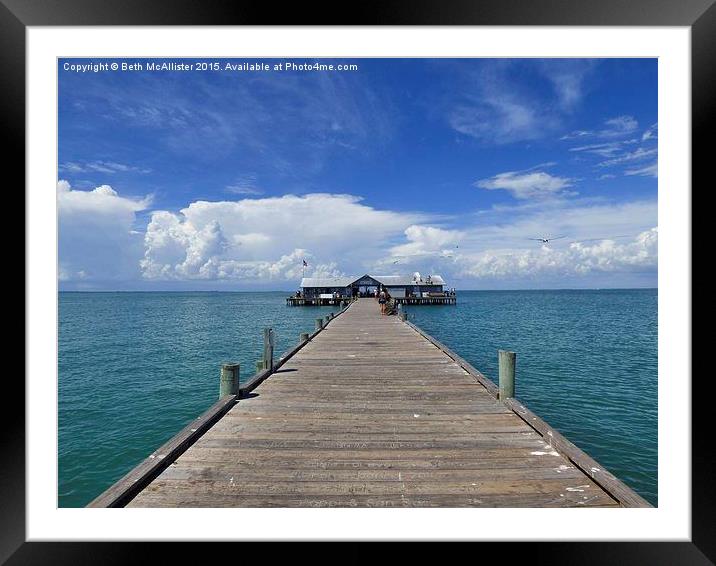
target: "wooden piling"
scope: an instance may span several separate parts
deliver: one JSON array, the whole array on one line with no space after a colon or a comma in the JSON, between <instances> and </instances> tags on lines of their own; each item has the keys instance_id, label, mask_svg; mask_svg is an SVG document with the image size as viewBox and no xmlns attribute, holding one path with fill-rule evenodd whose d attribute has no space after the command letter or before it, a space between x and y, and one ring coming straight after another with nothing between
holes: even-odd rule
<instances>
[{"instance_id":1,"label":"wooden piling","mask_svg":"<svg viewBox=\"0 0 716 566\"><path fill-rule=\"evenodd\" d=\"M234 395L238 394L239 388L239 383L240 365L236 363L226 363L221 365L220 378L220 386L219 397L220 399L228 395Z\"/></svg>"},{"instance_id":2,"label":"wooden piling","mask_svg":"<svg viewBox=\"0 0 716 566\"><path fill-rule=\"evenodd\" d=\"M309 337L309 333L301 333L300 335L299 342L302 343L308 341Z\"/></svg>"},{"instance_id":3,"label":"wooden piling","mask_svg":"<svg viewBox=\"0 0 716 566\"><path fill-rule=\"evenodd\" d=\"M264 367L264 363L263 360L257 360L256 363L256 371L257 373L263 371Z\"/></svg>"},{"instance_id":4,"label":"wooden piling","mask_svg":"<svg viewBox=\"0 0 716 566\"><path fill-rule=\"evenodd\" d=\"M270 328L264 328L263 333L263 339L264 343L263 354L264 369L273 369L273 357L274 339L273 330Z\"/></svg>"},{"instance_id":5,"label":"wooden piling","mask_svg":"<svg viewBox=\"0 0 716 566\"><path fill-rule=\"evenodd\" d=\"M499 399L503 401L509 398L513 398L515 393L515 370L516 354L510 351L498 350L499 374Z\"/></svg>"},{"instance_id":6,"label":"wooden piling","mask_svg":"<svg viewBox=\"0 0 716 566\"><path fill-rule=\"evenodd\" d=\"M323 319L321 318L317 318L315 321L315 327L316 331L321 330L323 327Z\"/></svg>"}]
</instances>

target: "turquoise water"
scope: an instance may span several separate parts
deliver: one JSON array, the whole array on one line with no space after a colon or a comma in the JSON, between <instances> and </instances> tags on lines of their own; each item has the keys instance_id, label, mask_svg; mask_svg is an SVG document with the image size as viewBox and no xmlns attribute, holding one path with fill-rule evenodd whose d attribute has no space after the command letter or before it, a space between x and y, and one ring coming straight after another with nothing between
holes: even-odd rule
<instances>
[{"instance_id":1,"label":"turquoise water","mask_svg":"<svg viewBox=\"0 0 716 566\"><path fill-rule=\"evenodd\" d=\"M85 505L217 400L219 365L225 361L239 361L244 379L251 376L262 349L261 328L272 325L276 332L276 352L282 352L296 343L300 332L313 331L315 319L337 309L329 307L285 307L285 293L59 293L59 507L76 507ZM517 351L517 398L654 504L657 501L657 290L594 291L460 292L457 306L409 307L411 319L495 380L498 348Z\"/></svg>"}]
</instances>

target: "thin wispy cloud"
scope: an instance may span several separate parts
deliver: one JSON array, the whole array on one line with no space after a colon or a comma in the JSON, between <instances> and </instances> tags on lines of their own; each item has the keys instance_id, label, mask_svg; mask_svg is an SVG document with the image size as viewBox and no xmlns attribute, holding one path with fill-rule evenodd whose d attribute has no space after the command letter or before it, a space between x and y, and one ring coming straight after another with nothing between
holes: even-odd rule
<instances>
[{"instance_id":1,"label":"thin wispy cloud","mask_svg":"<svg viewBox=\"0 0 716 566\"><path fill-rule=\"evenodd\" d=\"M562 140L567 140L593 138L601 138L603 139L616 138L632 134L638 130L639 126L638 122L634 117L627 115L622 115L605 120L603 124L603 128L595 130L576 130L561 137Z\"/></svg>"},{"instance_id":2,"label":"thin wispy cloud","mask_svg":"<svg viewBox=\"0 0 716 566\"><path fill-rule=\"evenodd\" d=\"M240 177L234 182L225 187L225 191L231 194L251 196L252 195L260 195L264 193L257 185L257 177L254 175L245 175Z\"/></svg>"},{"instance_id":3,"label":"thin wispy cloud","mask_svg":"<svg viewBox=\"0 0 716 566\"><path fill-rule=\"evenodd\" d=\"M655 123L645 130L642 136L642 141L646 141L652 139L656 139L658 136L658 124Z\"/></svg>"},{"instance_id":4,"label":"thin wispy cloud","mask_svg":"<svg viewBox=\"0 0 716 566\"><path fill-rule=\"evenodd\" d=\"M110 161L93 161L89 162L66 162L59 165L59 170L68 173L102 173L106 174L127 173L137 173L146 174L151 173L151 169L123 164Z\"/></svg>"},{"instance_id":5,"label":"thin wispy cloud","mask_svg":"<svg viewBox=\"0 0 716 566\"><path fill-rule=\"evenodd\" d=\"M608 167L652 158L658 153L656 148L647 149L639 148L634 151L625 153L617 157L599 163L599 166L604 167Z\"/></svg>"},{"instance_id":6,"label":"thin wispy cloud","mask_svg":"<svg viewBox=\"0 0 716 566\"><path fill-rule=\"evenodd\" d=\"M241 185L229 185L224 189L229 193L239 195L259 195L263 194L263 191L249 186Z\"/></svg>"},{"instance_id":7,"label":"thin wispy cloud","mask_svg":"<svg viewBox=\"0 0 716 566\"><path fill-rule=\"evenodd\" d=\"M465 104L459 105L452 110L449 119L450 125L458 132L480 140L501 144L535 139L541 137L542 131L538 113L523 102L508 95L499 94L487 96L472 104Z\"/></svg>"},{"instance_id":8,"label":"thin wispy cloud","mask_svg":"<svg viewBox=\"0 0 716 566\"><path fill-rule=\"evenodd\" d=\"M156 142L176 155L211 162L234 155L241 166L259 165L272 168L277 175L302 176L320 171L331 157L339 152L362 153L377 151L391 135L394 109L388 101L351 75L321 74L310 80L300 73L269 73L265 75L252 75L230 83L226 77L198 76L192 80L192 89L187 89L184 81L175 81L160 75L145 77L136 75L114 85L112 89L91 88L76 95L81 98L91 100L104 119L118 127L130 126L154 133Z\"/></svg>"},{"instance_id":9,"label":"thin wispy cloud","mask_svg":"<svg viewBox=\"0 0 716 566\"><path fill-rule=\"evenodd\" d=\"M585 89L584 85L586 77L593 71L598 64L598 60L572 59L548 59L538 61L538 67L552 84L560 105L564 111L571 112L577 108L582 101Z\"/></svg>"},{"instance_id":10,"label":"thin wispy cloud","mask_svg":"<svg viewBox=\"0 0 716 566\"><path fill-rule=\"evenodd\" d=\"M565 115L575 110L583 100L584 80L596 63L583 60L538 60L534 62L509 61L501 60L496 62L484 62L480 70L462 78L467 86L464 95L453 98L448 115L448 123L456 131L484 142L501 144L538 139L559 128ZM535 80L548 84L548 88L542 88L537 96L530 82Z\"/></svg>"},{"instance_id":11,"label":"thin wispy cloud","mask_svg":"<svg viewBox=\"0 0 716 566\"><path fill-rule=\"evenodd\" d=\"M569 152L580 152L597 155L607 158L612 157L623 152L626 146L629 146L637 143L637 139L629 139L631 140L626 140L593 144L569 148Z\"/></svg>"},{"instance_id":12,"label":"thin wispy cloud","mask_svg":"<svg viewBox=\"0 0 716 566\"><path fill-rule=\"evenodd\" d=\"M596 133L600 137L616 137L630 134L634 132L638 129L638 122L631 116L624 115L624 116L615 117L605 121L606 128Z\"/></svg>"},{"instance_id":13,"label":"thin wispy cloud","mask_svg":"<svg viewBox=\"0 0 716 566\"><path fill-rule=\"evenodd\" d=\"M638 132L638 123L632 116L620 116L604 121L605 128L597 131L578 131L561 138L568 140L591 138L599 138L605 140L594 143L568 148L570 152L582 154L600 156L603 160L593 164L596 168L615 167L630 167L621 171L624 176L657 176L656 163L643 167L636 167L632 164L653 159L658 155L658 149L654 146L658 133L658 124L655 123L645 129L640 137L630 137ZM602 180L615 177L611 176L600 175L597 179ZM627 137L627 139L613 139L613 138Z\"/></svg>"},{"instance_id":14,"label":"thin wispy cloud","mask_svg":"<svg viewBox=\"0 0 716 566\"><path fill-rule=\"evenodd\" d=\"M639 176L658 177L658 166L657 162L655 162L646 166L633 169L629 169L625 171L625 175L630 176Z\"/></svg>"}]
</instances>

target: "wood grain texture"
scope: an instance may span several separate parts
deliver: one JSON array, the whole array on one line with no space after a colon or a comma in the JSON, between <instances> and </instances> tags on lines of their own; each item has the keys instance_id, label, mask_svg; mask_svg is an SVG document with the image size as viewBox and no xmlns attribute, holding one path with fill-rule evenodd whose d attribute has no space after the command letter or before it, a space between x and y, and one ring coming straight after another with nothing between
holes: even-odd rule
<instances>
[{"instance_id":1,"label":"wood grain texture","mask_svg":"<svg viewBox=\"0 0 716 566\"><path fill-rule=\"evenodd\" d=\"M243 398L127 505L136 507L618 507L621 502L552 446L535 428L504 404L458 361L398 317L381 315L374 299L360 299L281 363L281 370L256 384L252 397Z\"/></svg>"}]
</instances>

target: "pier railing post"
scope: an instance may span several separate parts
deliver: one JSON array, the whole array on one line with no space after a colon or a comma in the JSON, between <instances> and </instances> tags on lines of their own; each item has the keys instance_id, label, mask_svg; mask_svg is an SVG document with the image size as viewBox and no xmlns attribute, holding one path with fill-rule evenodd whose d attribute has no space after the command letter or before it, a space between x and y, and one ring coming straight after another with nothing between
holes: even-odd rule
<instances>
[{"instance_id":1,"label":"pier railing post","mask_svg":"<svg viewBox=\"0 0 716 566\"><path fill-rule=\"evenodd\" d=\"M317 318L315 321L315 327L316 331L321 330L323 327L323 319L321 318Z\"/></svg>"},{"instance_id":2,"label":"pier railing post","mask_svg":"<svg viewBox=\"0 0 716 566\"><path fill-rule=\"evenodd\" d=\"M264 347L263 351L263 355L264 369L273 370L273 357L274 339L273 330L270 328L264 328L263 333Z\"/></svg>"},{"instance_id":3,"label":"pier railing post","mask_svg":"<svg viewBox=\"0 0 716 566\"><path fill-rule=\"evenodd\" d=\"M221 365L220 378L220 385L219 398L229 395L237 395L239 391L239 384L240 364L234 363L226 363Z\"/></svg>"},{"instance_id":4,"label":"pier railing post","mask_svg":"<svg viewBox=\"0 0 716 566\"><path fill-rule=\"evenodd\" d=\"M300 333L300 335L299 342L302 343L308 341L309 337L309 333Z\"/></svg>"},{"instance_id":5,"label":"pier railing post","mask_svg":"<svg viewBox=\"0 0 716 566\"><path fill-rule=\"evenodd\" d=\"M404 321L408 320L407 319L407 312L404 307L403 303L398 303L397 307L398 315L399 320Z\"/></svg>"},{"instance_id":6,"label":"pier railing post","mask_svg":"<svg viewBox=\"0 0 716 566\"><path fill-rule=\"evenodd\" d=\"M515 393L515 370L516 354L510 351L498 350L499 374L499 399L503 401L509 398L513 398Z\"/></svg>"}]
</instances>

